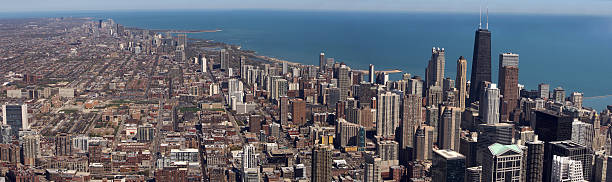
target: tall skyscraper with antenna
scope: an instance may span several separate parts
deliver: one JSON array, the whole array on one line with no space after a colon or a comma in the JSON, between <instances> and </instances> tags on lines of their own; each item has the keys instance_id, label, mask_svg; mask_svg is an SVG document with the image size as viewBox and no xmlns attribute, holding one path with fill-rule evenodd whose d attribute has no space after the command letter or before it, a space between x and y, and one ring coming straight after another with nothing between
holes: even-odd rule
<instances>
[{"instance_id":1,"label":"tall skyscraper with antenna","mask_svg":"<svg viewBox=\"0 0 612 182\"><path fill-rule=\"evenodd\" d=\"M472 68L471 77L470 95L469 99L470 103L472 103L480 100L481 92L483 89L483 82L486 81L491 82L491 33L488 29L488 9L487 7L486 26L483 30L482 26L482 22L479 23L479 29L475 33L475 40L474 47ZM482 12L481 14L481 22L482 20Z\"/></svg>"}]
</instances>

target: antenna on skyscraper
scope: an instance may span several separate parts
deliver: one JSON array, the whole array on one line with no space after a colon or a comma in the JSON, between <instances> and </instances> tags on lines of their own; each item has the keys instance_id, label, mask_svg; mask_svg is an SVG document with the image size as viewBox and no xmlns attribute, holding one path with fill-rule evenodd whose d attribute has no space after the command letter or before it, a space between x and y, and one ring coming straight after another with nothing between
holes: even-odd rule
<instances>
[{"instance_id":1,"label":"antenna on skyscraper","mask_svg":"<svg viewBox=\"0 0 612 182\"><path fill-rule=\"evenodd\" d=\"M489 29L488 24L489 26L488 22L489 18L488 7L488 2L487 0L486 14L486 29L488 30Z\"/></svg>"},{"instance_id":2,"label":"antenna on skyscraper","mask_svg":"<svg viewBox=\"0 0 612 182\"><path fill-rule=\"evenodd\" d=\"M479 29L483 28L482 27L482 1L480 1L479 8Z\"/></svg>"}]
</instances>

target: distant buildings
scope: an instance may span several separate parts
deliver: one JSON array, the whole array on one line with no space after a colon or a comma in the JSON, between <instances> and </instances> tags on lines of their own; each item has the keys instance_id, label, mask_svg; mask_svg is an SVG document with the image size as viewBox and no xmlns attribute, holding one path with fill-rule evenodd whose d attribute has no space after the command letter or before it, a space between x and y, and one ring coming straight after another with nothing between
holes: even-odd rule
<instances>
[{"instance_id":1,"label":"distant buildings","mask_svg":"<svg viewBox=\"0 0 612 182\"><path fill-rule=\"evenodd\" d=\"M467 61L462 55L457 61L457 74L455 82L458 93L457 94L457 107L462 108L460 109L465 109L466 103L467 89L467 76L466 78L467 72Z\"/></svg>"},{"instance_id":2,"label":"distant buildings","mask_svg":"<svg viewBox=\"0 0 612 182\"><path fill-rule=\"evenodd\" d=\"M429 61L426 71L426 82L427 88L431 87L432 86L439 86L441 87L443 83L445 66L445 53L444 48L440 49L441 48L434 48L436 47L432 48L432 55L430 60Z\"/></svg>"}]
</instances>

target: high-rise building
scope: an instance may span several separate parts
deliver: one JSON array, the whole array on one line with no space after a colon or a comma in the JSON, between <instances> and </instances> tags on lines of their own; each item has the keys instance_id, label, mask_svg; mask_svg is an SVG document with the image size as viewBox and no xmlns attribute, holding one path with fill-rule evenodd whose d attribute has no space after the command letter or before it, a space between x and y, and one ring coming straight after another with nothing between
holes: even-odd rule
<instances>
[{"instance_id":1,"label":"high-rise building","mask_svg":"<svg viewBox=\"0 0 612 182\"><path fill-rule=\"evenodd\" d=\"M282 74L285 75L288 73L288 66L286 61L285 61L283 62L282 63Z\"/></svg>"},{"instance_id":2,"label":"high-rise building","mask_svg":"<svg viewBox=\"0 0 612 182\"><path fill-rule=\"evenodd\" d=\"M432 155L433 141L433 132L434 128L430 126L422 125L416 130L415 136L414 147L414 160L419 161L431 160L433 153ZM402 154L400 155L404 155L406 154Z\"/></svg>"},{"instance_id":3,"label":"high-rise building","mask_svg":"<svg viewBox=\"0 0 612 182\"><path fill-rule=\"evenodd\" d=\"M366 161L365 167L364 178L364 182L379 182L383 180L382 176L381 175L382 170L381 168L382 163L382 159L378 157L366 157L365 163Z\"/></svg>"},{"instance_id":4,"label":"high-rise building","mask_svg":"<svg viewBox=\"0 0 612 182\"><path fill-rule=\"evenodd\" d=\"M461 116L461 109L454 107L445 107L441 113L440 120L438 128L438 139L437 144L440 149L450 149L455 151L459 151L460 140L460 136L461 128L460 130Z\"/></svg>"},{"instance_id":5,"label":"high-rise building","mask_svg":"<svg viewBox=\"0 0 612 182\"><path fill-rule=\"evenodd\" d=\"M350 68L344 64L341 64L339 68L338 69L338 88L340 88L340 101L342 101L346 100L349 94L349 88L352 82L351 83L350 74Z\"/></svg>"},{"instance_id":6,"label":"high-rise building","mask_svg":"<svg viewBox=\"0 0 612 182\"><path fill-rule=\"evenodd\" d=\"M467 94L467 76L466 78L467 72L467 61L462 55L457 61L457 74L455 82L455 87L456 87L458 91L457 100L457 107L462 108L460 109L465 109L465 105L466 101L465 101Z\"/></svg>"},{"instance_id":7,"label":"high-rise building","mask_svg":"<svg viewBox=\"0 0 612 182\"><path fill-rule=\"evenodd\" d=\"M310 182L327 182L331 181L333 176L332 171L332 150L327 146L318 146L313 148L312 155L311 178Z\"/></svg>"},{"instance_id":8,"label":"high-rise building","mask_svg":"<svg viewBox=\"0 0 612 182\"><path fill-rule=\"evenodd\" d=\"M407 87L405 93L408 94L418 95L423 96L423 83L420 77L415 77L408 80Z\"/></svg>"},{"instance_id":9,"label":"high-rise building","mask_svg":"<svg viewBox=\"0 0 612 182\"><path fill-rule=\"evenodd\" d=\"M229 53L226 49L221 49L220 52L220 56L219 54L220 59L221 69L224 70L228 70L230 62L230 58L231 60Z\"/></svg>"},{"instance_id":10,"label":"high-rise building","mask_svg":"<svg viewBox=\"0 0 612 182\"><path fill-rule=\"evenodd\" d=\"M480 100L481 94L481 90L483 82L491 82L491 33L488 29L479 28L475 33L475 40L473 52L473 60L472 64L470 92L469 103L472 103Z\"/></svg>"},{"instance_id":11,"label":"high-rise building","mask_svg":"<svg viewBox=\"0 0 612 182\"><path fill-rule=\"evenodd\" d=\"M572 123L572 127L571 140L581 145L586 147L590 147L593 145L594 133L594 129L592 124L583 122L577 119L575 119Z\"/></svg>"},{"instance_id":12,"label":"high-rise building","mask_svg":"<svg viewBox=\"0 0 612 182\"><path fill-rule=\"evenodd\" d=\"M446 149L442 150L435 150L433 156L431 169L432 177L432 181L439 182L459 182L464 181L465 175L465 156L455 151Z\"/></svg>"},{"instance_id":13,"label":"high-rise building","mask_svg":"<svg viewBox=\"0 0 612 182\"><path fill-rule=\"evenodd\" d=\"M399 124L400 116L400 96L395 93L386 91L388 92L379 93L377 97L377 115L376 120L377 118L376 127L377 135L386 138L393 138L395 131Z\"/></svg>"},{"instance_id":14,"label":"high-rise building","mask_svg":"<svg viewBox=\"0 0 612 182\"><path fill-rule=\"evenodd\" d=\"M35 165L36 158L39 156L40 152L40 136L38 135L26 135L21 138L21 148L23 152L23 157L22 157L24 165L31 165L29 166Z\"/></svg>"},{"instance_id":15,"label":"high-rise building","mask_svg":"<svg viewBox=\"0 0 612 182\"><path fill-rule=\"evenodd\" d=\"M517 106L517 103L519 98L518 79L518 75L519 71L518 67L519 59L519 55L511 53L503 53L499 55L499 80L500 92L503 97L501 103L501 121L508 121L510 117L511 111L512 113Z\"/></svg>"},{"instance_id":16,"label":"high-rise building","mask_svg":"<svg viewBox=\"0 0 612 182\"><path fill-rule=\"evenodd\" d=\"M466 177L465 182L481 182L482 174L482 166L478 166L474 167L470 167L466 169Z\"/></svg>"},{"instance_id":17,"label":"high-rise building","mask_svg":"<svg viewBox=\"0 0 612 182\"><path fill-rule=\"evenodd\" d=\"M551 181L556 182L570 181L573 182L585 182L582 169L583 164L577 160L573 160L568 157L563 157L554 155L553 157L551 177Z\"/></svg>"},{"instance_id":18,"label":"high-rise building","mask_svg":"<svg viewBox=\"0 0 612 182\"><path fill-rule=\"evenodd\" d=\"M544 157L544 142L537 140L537 136L534 141L524 143L527 147L527 158L526 163L527 161L525 172L526 178L526 182L540 182L542 181Z\"/></svg>"},{"instance_id":19,"label":"high-rise building","mask_svg":"<svg viewBox=\"0 0 612 182\"><path fill-rule=\"evenodd\" d=\"M55 150L56 156L68 156L72 155L72 138L70 134L63 133L59 133L55 138Z\"/></svg>"},{"instance_id":20,"label":"high-rise building","mask_svg":"<svg viewBox=\"0 0 612 182\"><path fill-rule=\"evenodd\" d=\"M550 85L548 84L540 83L538 86L538 91L539 95L538 98L547 99L549 99L550 91Z\"/></svg>"},{"instance_id":21,"label":"high-rise building","mask_svg":"<svg viewBox=\"0 0 612 182\"><path fill-rule=\"evenodd\" d=\"M7 105L2 105L2 111L3 125L8 125L11 127L11 131L12 135L16 137L18 136L18 132L23 129L24 130L29 129L28 116L27 108L27 104L5 104Z\"/></svg>"},{"instance_id":22,"label":"high-rise building","mask_svg":"<svg viewBox=\"0 0 612 182\"><path fill-rule=\"evenodd\" d=\"M463 135L461 136L460 143L460 150L459 152L466 157L466 167L473 167L478 166L477 157L479 151L478 150L478 132L470 132L469 134Z\"/></svg>"},{"instance_id":23,"label":"high-rise building","mask_svg":"<svg viewBox=\"0 0 612 182\"><path fill-rule=\"evenodd\" d=\"M480 135L478 135L478 141L477 141L479 149L477 159L481 164L485 159L482 158L487 151L487 147L495 143L504 145L508 145L512 144L513 134L513 125L505 123L499 123L495 124L483 124L479 125L480 129Z\"/></svg>"},{"instance_id":24,"label":"high-rise building","mask_svg":"<svg viewBox=\"0 0 612 182\"><path fill-rule=\"evenodd\" d=\"M296 99L292 101L292 123L300 126L306 124L306 102L302 99Z\"/></svg>"},{"instance_id":25,"label":"high-rise building","mask_svg":"<svg viewBox=\"0 0 612 182\"><path fill-rule=\"evenodd\" d=\"M336 129L336 141L338 148L343 148L347 146L357 146L358 142L358 138L359 132L363 127L358 124L348 122L344 119L339 117L337 122Z\"/></svg>"},{"instance_id":26,"label":"high-rise building","mask_svg":"<svg viewBox=\"0 0 612 182\"><path fill-rule=\"evenodd\" d=\"M436 106L440 105L443 101L444 100L443 95L444 97L444 91L443 91L441 86L438 86L434 85L430 87L427 90L427 96L426 94L427 100L427 106Z\"/></svg>"},{"instance_id":27,"label":"high-rise building","mask_svg":"<svg viewBox=\"0 0 612 182\"><path fill-rule=\"evenodd\" d=\"M572 95L571 93L570 99L573 105L578 108L582 108L583 98L583 93L577 92L572 92Z\"/></svg>"},{"instance_id":28,"label":"high-rise building","mask_svg":"<svg viewBox=\"0 0 612 182\"><path fill-rule=\"evenodd\" d=\"M250 144L243 146L242 161L242 167L244 171L244 169L253 168L258 168L258 154L256 153L256 149L254 145Z\"/></svg>"},{"instance_id":29,"label":"high-rise building","mask_svg":"<svg viewBox=\"0 0 612 182\"><path fill-rule=\"evenodd\" d=\"M515 181L517 182L521 180L522 168L522 162L523 152L518 145L504 145L497 143L487 146L488 150L484 154L482 165L482 181L485 182L510 181Z\"/></svg>"},{"instance_id":30,"label":"high-rise building","mask_svg":"<svg viewBox=\"0 0 612 182\"><path fill-rule=\"evenodd\" d=\"M322 52L321 51L319 58L319 70L320 72L324 72L326 70L326 66L324 65L326 65L325 54Z\"/></svg>"},{"instance_id":31,"label":"high-rise building","mask_svg":"<svg viewBox=\"0 0 612 182\"><path fill-rule=\"evenodd\" d=\"M553 97L555 102L560 103L564 103L565 101L565 91L562 87L558 87L553 90Z\"/></svg>"},{"instance_id":32,"label":"high-rise building","mask_svg":"<svg viewBox=\"0 0 612 182\"><path fill-rule=\"evenodd\" d=\"M288 123L288 115L290 111L289 110L289 100L287 96L283 96L281 97L280 98L280 121L281 125L286 126Z\"/></svg>"},{"instance_id":33,"label":"high-rise building","mask_svg":"<svg viewBox=\"0 0 612 182\"><path fill-rule=\"evenodd\" d=\"M401 129L401 137L398 137L400 142L400 149L407 150L406 153L412 153L408 148L413 148L414 133L417 126L419 126L423 123L422 120L422 101L420 95L408 94L404 94L404 98L402 102L401 115L402 119L400 125Z\"/></svg>"},{"instance_id":34,"label":"high-rise building","mask_svg":"<svg viewBox=\"0 0 612 182\"><path fill-rule=\"evenodd\" d=\"M207 71L207 67L208 65L207 60L206 58L202 56L200 59L201 63L201 69L202 73L206 73Z\"/></svg>"},{"instance_id":35,"label":"high-rise building","mask_svg":"<svg viewBox=\"0 0 612 182\"><path fill-rule=\"evenodd\" d=\"M535 121L534 125L535 127L534 131L539 137L542 141L547 142L556 141L571 140L573 118L569 116L562 113L557 113L553 111L547 110L535 110Z\"/></svg>"},{"instance_id":36,"label":"high-rise building","mask_svg":"<svg viewBox=\"0 0 612 182\"><path fill-rule=\"evenodd\" d=\"M444 77L445 65L445 51L443 47L442 49L438 48L434 47L433 49L432 47L432 55L430 60L429 61L426 71L426 84L428 89L431 86L440 86L441 88L443 81Z\"/></svg>"},{"instance_id":37,"label":"high-rise building","mask_svg":"<svg viewBox=\"0 0 612 182\"><path fill-rule=\"evenodd\" d=\"M545 148L543 181L548 182L552 181L553 175L552 171L554 156L567 157L572 160L579 161L583 164L587 164L582 166L583 179L591 179L592 162L593 158L593 153L590 149L590 147L586 147L569 140L564 141L557 141L549 142Z\"/></svg>"},{"instance_id":38,"label":"high-rise building","mask_svg":"<svg viewBox=\"0 0 612 182\"><path fill-rule=\"evenodd\" d=\"M485 90L485 91L480 99L479 115L482 122L483 123L492 124L499 123L500 116L499 112L500 106L500 92L496 84L490 84Z\"/></svg>"},{"instance_id":39,"label":"high-rise building","mask_svg":"<svg viewBox=\"0 0 612 182\"><path fill-rule=\"evenodd\" d=\"M368 81L373 84L375 83L375 73L374 66L375 65L371 64L369 66L369 76L368 74L369 79Z\"/></svg>"}]
</instances>

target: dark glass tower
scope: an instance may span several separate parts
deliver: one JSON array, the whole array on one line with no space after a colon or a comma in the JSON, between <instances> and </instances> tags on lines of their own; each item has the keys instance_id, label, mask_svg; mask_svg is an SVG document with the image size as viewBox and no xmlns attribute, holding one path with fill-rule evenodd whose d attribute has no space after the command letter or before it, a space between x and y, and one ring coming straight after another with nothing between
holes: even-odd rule
<instances>
[{"instance_id":1,"label":"dark glass tower","mask_svg":"<svg viewBox=\"0 0 612 182\"><path fill-rule=\"evenodd\" d=\"M482 88L482 83L485 81L491 82L491 32L487 29L481 29L476 30L475 38L472 67L471 78L470 95L469 99L470 103L481 100L480 99Z\"/></svg>"}]
</instances>

